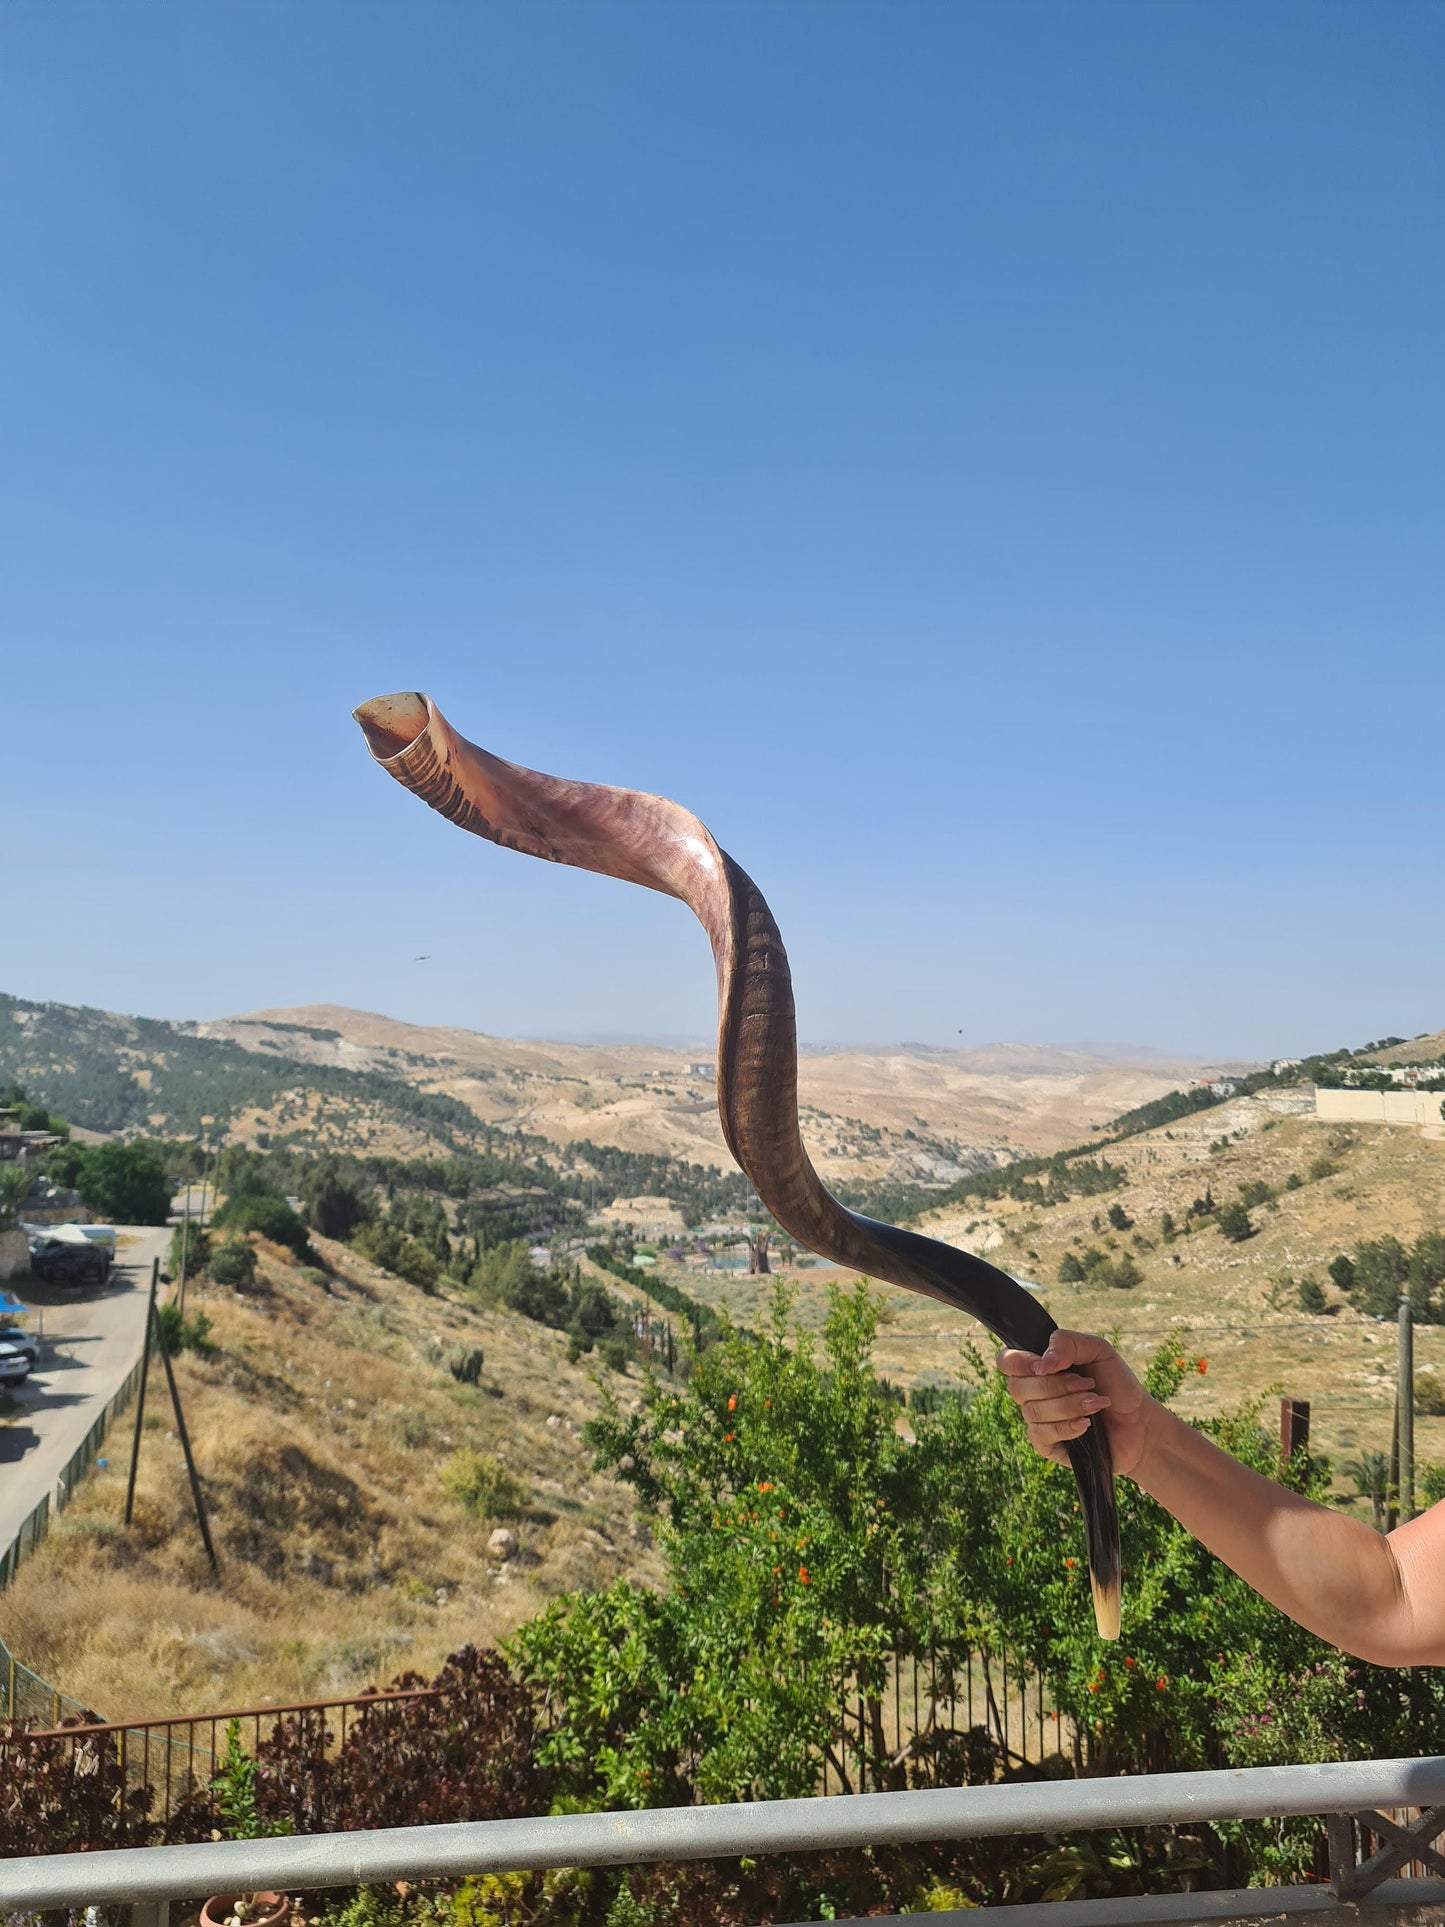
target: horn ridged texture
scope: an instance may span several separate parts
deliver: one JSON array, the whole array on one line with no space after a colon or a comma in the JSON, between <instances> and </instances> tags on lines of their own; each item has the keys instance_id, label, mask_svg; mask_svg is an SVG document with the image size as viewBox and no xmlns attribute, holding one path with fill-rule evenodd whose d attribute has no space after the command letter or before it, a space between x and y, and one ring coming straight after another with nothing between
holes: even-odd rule
<instances>
[{"instance_id":1,"label":"horn ridged texture","mask_svg":"<svg viewBox=\"0 0 1445 1927\"><path fill-rule=\"evenodd\" d=\"M718 1102L723 1131L735 1158L778 1223L799 1242L831 1261L933 1298L977 1318L1007 1345L1042 1353L1056 1322L1017 1281L970 1253L848 1210L828 1193L807 1156L798 1128L796 1022L789 967L778 929L761 891L690 813L663 797L547 776L504 761L460 738L425 695L411 693L374 699L354 712L376 760L407 789L465 829L517 851L628 880L679 898L699 916L713 947L719 987ZM1098 1418L1067 1448L1079 1488L1098 1628L1103 1638L1118 1638L1120 1577L1117 1515L1106 1432Z\"/></svg>"}]
</instances>

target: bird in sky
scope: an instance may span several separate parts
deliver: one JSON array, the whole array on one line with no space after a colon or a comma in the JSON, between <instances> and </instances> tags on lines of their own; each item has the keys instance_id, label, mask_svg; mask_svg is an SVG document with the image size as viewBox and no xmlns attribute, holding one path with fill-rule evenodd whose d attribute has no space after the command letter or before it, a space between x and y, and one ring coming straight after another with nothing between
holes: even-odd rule
<instances>
[{"instance_id":1,"label":"bird in sky","mask_svg":"<svg viewBox=\"0 0 1445 1927\"><path fill-rule=\"evenodd\" d=\"M429 953L419 956L414 959L416 961L426 961L431 960L430 952Z\"/></svg>"}]
</instances>

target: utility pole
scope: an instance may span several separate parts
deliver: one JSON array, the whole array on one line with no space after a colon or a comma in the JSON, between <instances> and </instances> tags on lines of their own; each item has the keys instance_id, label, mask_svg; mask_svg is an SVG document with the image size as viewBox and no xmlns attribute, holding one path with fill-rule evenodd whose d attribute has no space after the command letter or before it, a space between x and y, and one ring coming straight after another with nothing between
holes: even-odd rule
<instances>
[{"instance_id":1,"label":"utility pole","mask_svg":"<svg viewBox=\"0 0 1445 1927\"><path fill-rule=\"evenodd\" d=\"M1413 1315L1411 1302L1407 1291L1402 1294L1399 1305L1397 1367L1397 1403L1399 1446L1398 1492L1401 1518L1407 1520L1415 1515L1414 1491L1413 1362Z\"/></svg>"},{"instance_id":2,"label":"utility pole","mask_svg":"<svg viewBox=\"0 0 1445 1927\"><path fill-rule=\"evenodd\" d=\"M153 1262L136 1409L136 1414L124 1517L127 1527L131 1523L146 1395L149 1359L154 1325L160 1261L156 1257Z\"/></svg>"},{"instance_id":3,"label":"utility pole","mask_svg":"<svg viewBox=\"0 0 1445 1927\"><path fill-rule=\"evenodd\" d=\"M191 1183L188 1175L186 1181L182 1233L182 1243L179 1278L177 1292L177 1304L183 1317L184 1313L190 1207Z\"/></svg>"}]
</instances>

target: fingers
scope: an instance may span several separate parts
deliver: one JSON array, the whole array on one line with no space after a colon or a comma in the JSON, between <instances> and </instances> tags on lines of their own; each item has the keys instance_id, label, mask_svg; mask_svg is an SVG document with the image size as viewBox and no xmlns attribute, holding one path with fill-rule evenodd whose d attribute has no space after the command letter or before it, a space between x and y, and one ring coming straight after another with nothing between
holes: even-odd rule
<instances>
[{"instance_id":1,"label":"fingers","mask_svg":"<svg viewBox=\"0 0 1445 1927\"><path fill-rule=\"evenodd\" d=\"M1105 1342L1087 1334L1055 1333L1045 1354L1039 1355L1011 1348L1000 1353L996 1362L1008 1385L1009 1392L1021 1409L1032 1445L1044 1456L1059 1463L1067 1462L1066 1441L1083 1435L1093 1415L1108 1409L1112 1400L1098 1391L1092 1374L1065 1368L1109 1349ZM1064 1339L1055 1358L1055 1343Z\"/></svg>"},{"instance_id":2,"label":"fingers","mask_svg":"<svg viewBox=\"0 0 1445 1927\"><path fill-rule=\"evenodd\" d=\"M1057 1329L1050 1336L1046 1350L1031 1366L1035 1376L1046 1376L1073 1368L1086 1370L1112 1354L1114 1349L1109 1342L1096 1334Z\"/></svg>"}]
</instances>

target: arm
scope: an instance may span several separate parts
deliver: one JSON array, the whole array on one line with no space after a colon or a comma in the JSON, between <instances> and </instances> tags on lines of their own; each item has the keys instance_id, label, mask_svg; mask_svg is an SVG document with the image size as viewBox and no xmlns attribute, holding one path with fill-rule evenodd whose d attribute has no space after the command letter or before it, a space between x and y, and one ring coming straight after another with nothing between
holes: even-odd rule
<instances>
[{"instance_id":1,"label":"arm","mask_svg":"<svg viewBox=\"0 0 1445 1927\"><path fill-rule=\"evenodd\" d=\"M1044 1356L1005 1350L998 1361L1039 1452L1063 1462L1063 1441L1082 1432L1092 1413L1103 1413L1117 1472L1128 1475L1265 1598L1318 1636L1369 1663L1398 1666L1445 1663L1445 1504L1382 1536L1363 1523L1299 1496L1247 1468L1148 1396L1130 1368L1106 1341L1090 1334L1056 1331Z\"/></svg>"}]
</instances>

